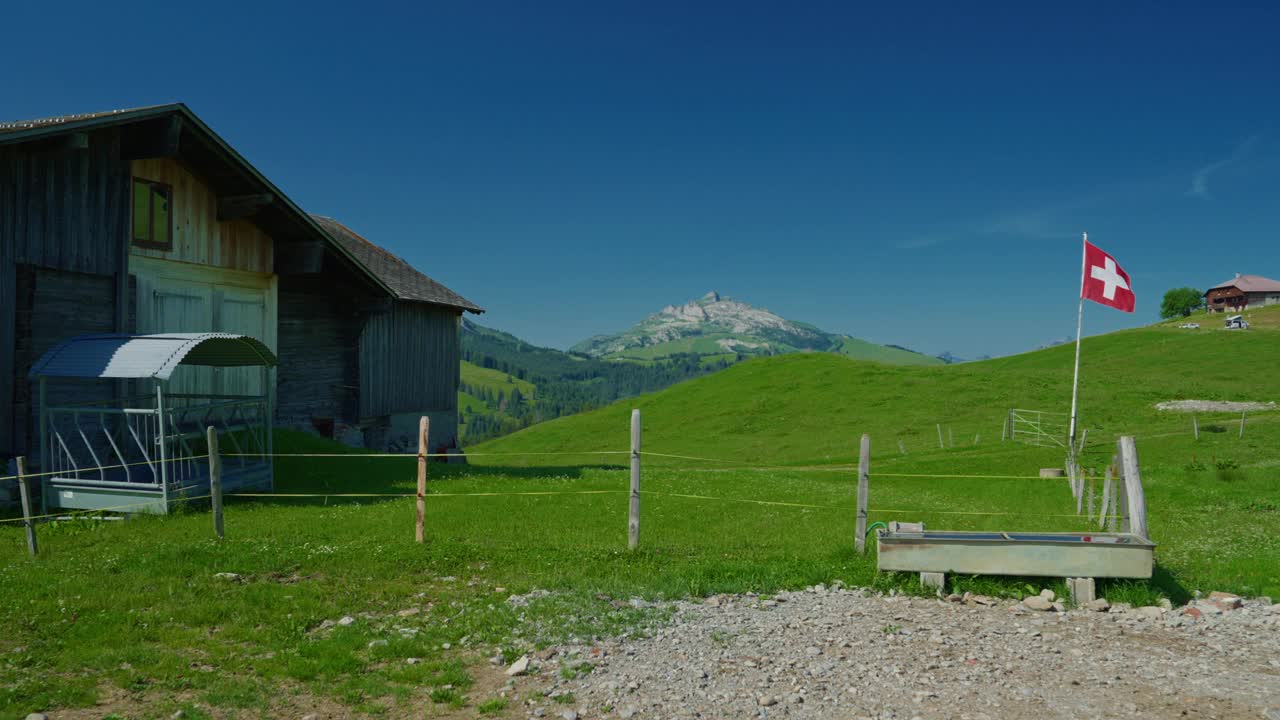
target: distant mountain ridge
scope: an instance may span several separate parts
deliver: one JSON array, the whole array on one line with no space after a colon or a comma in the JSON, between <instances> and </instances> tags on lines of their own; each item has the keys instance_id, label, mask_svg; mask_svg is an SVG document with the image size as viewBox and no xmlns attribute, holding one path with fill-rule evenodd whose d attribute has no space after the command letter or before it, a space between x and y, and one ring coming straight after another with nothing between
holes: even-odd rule
<instances>
[{"instance_id":1,"label":"distant mountain ridge","mask_svg":"<svg viewBox=\"0 0 1280 720\"><path fill-rule=\"evenodd\" d=\"M874 360L894 364L942 364L944 360L898 346L880 345L846 335L827 332L809 324L786 319L766 309L756 307L712 291L700 298L680 305L669 305L626 330L615 334L594 336L573 346L570 351L601 359L651 360L681 354L751 356L784 354L796 352L830 352L856 358Z\"/></svg>"}]
</instances>

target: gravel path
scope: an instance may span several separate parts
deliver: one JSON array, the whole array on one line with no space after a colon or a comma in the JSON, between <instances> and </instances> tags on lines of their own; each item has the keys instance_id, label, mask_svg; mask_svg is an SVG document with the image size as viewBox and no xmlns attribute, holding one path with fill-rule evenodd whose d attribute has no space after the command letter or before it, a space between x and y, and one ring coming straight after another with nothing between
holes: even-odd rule
<instances>
[{"instance_id":1,"label":"gravel path","mask_svg":"<svg viewBox=\"0 0 1280 720\"><path fill-rule=\"evenodd\" d=\"M1275 402L1221 401L1195 400L1180 400L1157 403L1155 409L1163 411L1186 412L1230 412L1235 413L1249 411L1260 411L1273 410L1277 407Z\"/></svg>"},{"instance_id":2,"label":"gravel path","mask_svg":"<svg viewBox=\"0 0 1280 720\"><path fill-rule=\"evenodd\" d=\"M874 595L864 591L818 587L765 599L749 596L717 596L702 604L677 603L674 621L649 638L556 648L535 658L531 682L542 683L547 699L526 704L529 716L552 718L699 718L703 717L818 718L1035 718L1244 718L1280 720L1280 607L1265 599L1245 601L1242 608L1223 610L1204 601L1194 611L1116 607L1106 611L1037 612L1014 601L952 596L952 600ZM595 667L589 675L568 681L558 669L580 667L585 661Z\"/></svg>"}]
</instances>

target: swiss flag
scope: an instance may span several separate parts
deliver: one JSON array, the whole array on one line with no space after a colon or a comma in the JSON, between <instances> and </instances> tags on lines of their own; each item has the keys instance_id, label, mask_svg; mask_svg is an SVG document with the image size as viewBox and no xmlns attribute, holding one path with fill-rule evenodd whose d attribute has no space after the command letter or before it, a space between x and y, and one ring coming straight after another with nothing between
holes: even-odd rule
<instances>
[{"instance_id":1,"label":"swiss flag","mask_svg":"<svg viewBox=\"0 0 1280 720\"><path fill-rule=\"evenodd\" d=\"M1134 312L1135 296L1129 276L1118 264L1112 256L1085 240L1084 245L1084 260L1081 297L1126 312Z\"/></svg>"}]
</instances>

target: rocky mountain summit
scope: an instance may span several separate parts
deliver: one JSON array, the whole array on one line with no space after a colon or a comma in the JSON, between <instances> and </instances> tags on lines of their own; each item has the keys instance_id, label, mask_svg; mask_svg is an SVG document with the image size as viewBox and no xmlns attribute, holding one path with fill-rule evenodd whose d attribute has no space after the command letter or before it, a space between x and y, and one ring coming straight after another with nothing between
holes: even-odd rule
<instances>
[{"instance_id":1,"label":"rocky mountain summit","mask_svg":"<svg viewBox=\"0 0 1280 720\"><path fill-rule=\"evenodd\" d=\"M595 336L575 345L571 350L599 358L631 358L650 359L680 353L707 355L721 354L768 355L796 352L831 352L890 362L932 364L940 360L905 349L874 344L844 335L827 332L811 325L786 319L770 311L711 291L701 298L678 305L669 305L622 333Z\"/></svg>"}]
</instances>

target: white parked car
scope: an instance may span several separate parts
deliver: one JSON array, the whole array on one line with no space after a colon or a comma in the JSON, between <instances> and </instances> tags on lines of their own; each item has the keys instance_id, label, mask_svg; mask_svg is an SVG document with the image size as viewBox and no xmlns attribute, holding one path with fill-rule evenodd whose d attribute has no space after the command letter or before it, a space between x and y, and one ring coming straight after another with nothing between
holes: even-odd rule
<instances>
[{"instance_id":1,"label":"white parked car","mask_svg":"<svg viewBox=\"0 0 1280 720\"><path fill-rule=\"evenodd\" d=\"M1193 322L1188 323L1184 323L1179 325L1178 327L1184 329L1200 329L1200 324Z\"/></svg>"}]
</instances>

